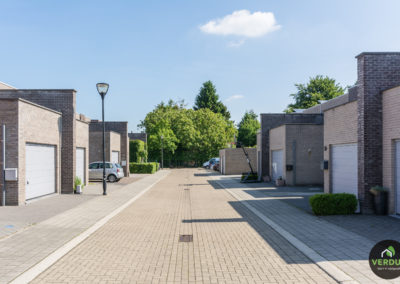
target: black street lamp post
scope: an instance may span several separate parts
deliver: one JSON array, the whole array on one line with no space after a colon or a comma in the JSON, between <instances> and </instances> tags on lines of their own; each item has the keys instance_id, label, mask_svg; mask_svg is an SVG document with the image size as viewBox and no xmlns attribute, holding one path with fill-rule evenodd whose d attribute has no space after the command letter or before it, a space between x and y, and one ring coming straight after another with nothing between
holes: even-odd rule
<instances>
[{"instance_id":1,"label":"black street lamp post","mask_svg":"<svg viewBox=\"0 0 400 284\"><path fill-rule=\"evenodd\" d=\"M109 86L107 83L97 83L96 86L99 93L102 99L102 115L103 129L102 133L103 147L103 195L107 195L106 188L107 190L106 180L106 176L105 157L105 128L104 109L104 98L108 90Z\"/></svg>"},{"instance_id":2,"label":"black street lamp post","mask_svg":"<svg viewBox=\"0 0 400 284\"><path fill-rule=\"evenodd\" d=\"M164 138L162 134L161 136L161 169L163 169L163 138Z\"/></svg>"}]
</instances>

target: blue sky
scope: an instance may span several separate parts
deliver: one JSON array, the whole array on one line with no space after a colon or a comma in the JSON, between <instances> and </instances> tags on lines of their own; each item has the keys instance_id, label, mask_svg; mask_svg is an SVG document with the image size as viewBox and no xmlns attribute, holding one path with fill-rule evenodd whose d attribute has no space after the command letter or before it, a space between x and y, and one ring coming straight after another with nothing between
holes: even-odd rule
<instances>
[{"instance_id":1,"label":"blue sky","mask_svg":"<svg viewBox=\"0 0 400 284\"><path fill-rule=\"evenodd\" d=\"M209 80L214 82L221 99L228 107L234 120L238 123L245 110L253 109L256 113L281 112L291 100L289 94L295 92L294 84L306 82L310 77L319 74L331 76L344 86L353 84L356 79L356 55L363 51L398 51L400 44L400 1L337 0L333 1L237 1L231 0L207 1L49 1L8 1L0 0L0 80L19 88L72 88L77 90L77 111L95 119L101 116L101 102L95 88L96 82L103 81L110 83L110 89L106 99L106 120L128 121L130 130L137 131L137 125L154 106L164 99L183 99L191 106L203 82ZM200 27L213 20L221 19L240 10L247 10L252 15L257 12L273 13L277 29L251 37L231 29L226 36L216 29L208 32Z\"/></svg>"}]
</instances>

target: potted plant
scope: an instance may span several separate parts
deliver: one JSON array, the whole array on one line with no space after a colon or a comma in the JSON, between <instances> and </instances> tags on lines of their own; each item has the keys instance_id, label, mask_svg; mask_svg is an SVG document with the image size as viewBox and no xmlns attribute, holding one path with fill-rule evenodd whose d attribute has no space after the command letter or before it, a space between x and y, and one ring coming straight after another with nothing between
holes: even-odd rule
<instances>
[{"instance_id":1,"label":"potted plant","mask_svg":"<svg viewBox=\"0 0 400 284\"><path fill-rule=\"evenodd\" d=\"M276 186L284 186L285 183L281 175L275 182L276 184Z\"/></svg>"},{"instance_id":2,"label":"potted plant","mask_svg":"<svg viewBox=\"0 0 400 284\"><path fill-rule=\"evenodd\" d=\"M387 208L388 200L388 189L384 187L379 186L375 186L370 189L370 193L373 194L374 198L374 202L375 212L377 215L386 215L388 212Z\"/></svg>"},{"instance_id":3,"label":"potted plant","mask_svg":"<svg viewBox=\"0 0 400 284\"><path fill-rule=\"evenodd\" d=\"M82 193L83 185L81 179L77 176L76 175L74 185L75 193L80 194Z\"/></svg>"}]
</instances>

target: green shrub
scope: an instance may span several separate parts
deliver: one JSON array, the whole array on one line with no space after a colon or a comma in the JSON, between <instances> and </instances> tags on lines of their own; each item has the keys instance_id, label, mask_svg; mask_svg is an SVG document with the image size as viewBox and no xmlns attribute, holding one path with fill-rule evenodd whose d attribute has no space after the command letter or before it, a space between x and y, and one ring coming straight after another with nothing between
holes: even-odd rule
<instances>
[{"instance_id":1,"label":"green shrub","mask_svg":"<svg viewBox=\"0 0 400 284\"><path fill-rule=\"evenodd\" d=\"M130 163L130 172L133 173L147 173L152 174L156 172L157 170L157 164L159 163L152 162L150 163Z\"/></svg>"},{"instance_id":2,"label":"green shrub","mask_svg":"<svg viewBox=\"0 0 400 284\"><path fill-rule=\"evenodd\" d=\"M136 163L140 163L146 161L147 157L147 153L146 146L144 142L140 140L130 140L129 144L130 150L129 148L130 154L130 162Z\"/></svg>"},{"instance_id":3,"label":"green shrub","mask_svg":"<svg viewBox=\"0 0 400 284\"><path fill-rule=\"evenodd\" d=\"M247 179L248 180L258 180L258 174L256 173L252 174L250 174ZM242 182L245 179L248 174L249 173L242 173L241 180Z\"/></svg>"},{"instance_id":4,"label":"green shrub","mask_svg":"<svg viewBox=\"0 0 400 284\"><path fill-rule=\"evenodd\" d=\"M345 215L352 214L356 211L357 207L357 199L354 194L342 193L335 194L317 194L311 197L309 201L312 208L313 213L316 215Z\"/></svg>"},{"instance_id":5,"label":"green shrub","mask_svg":"<svg viewBox=\"0 0 400 284\"><path fill-rule=\"evenodd\" d=\"M76 190L77 186L80 185L81 185L83 190L84 185L82 183L81 179L77 176L76 175L74 182L74 190Z\"/></svg>"}]
</instances>

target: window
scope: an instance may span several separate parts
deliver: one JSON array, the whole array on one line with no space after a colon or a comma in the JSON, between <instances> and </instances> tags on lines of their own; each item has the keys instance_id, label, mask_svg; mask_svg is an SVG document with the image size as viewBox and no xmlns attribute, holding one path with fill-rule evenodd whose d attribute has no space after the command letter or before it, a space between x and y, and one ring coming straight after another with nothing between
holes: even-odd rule
<instances>
[{"instance_id":1,"label":"window","mask_svg":"<svg viewBox=\"0 0 400 284\"><path fill-rule=\"evenodd\" d=\"M106 163L106 169L113 168L112 163ZM96 163L98 164L98 168L101 169L103 169L103 163Z\"/></svg>"},{"instance_id":2,"label":"window","mask_svg":"<svg viewBox=\"0 0 400 284\"><path fill-rule=\"evenodd\" d=\"M89 169L97 169L99 165L98 163L93 163L89 165Z\"/></svg>"}]
</instances>

